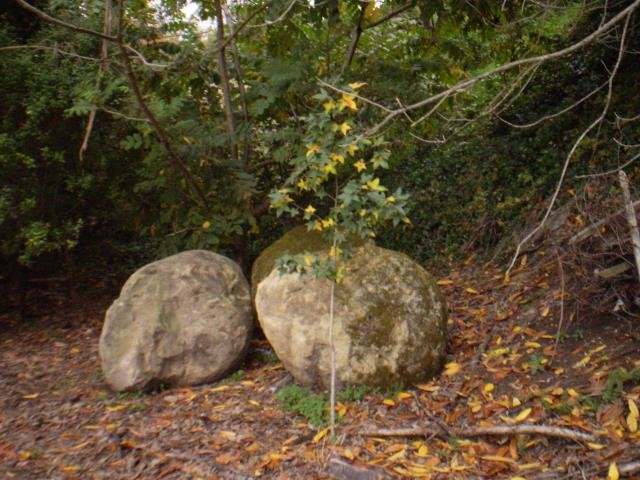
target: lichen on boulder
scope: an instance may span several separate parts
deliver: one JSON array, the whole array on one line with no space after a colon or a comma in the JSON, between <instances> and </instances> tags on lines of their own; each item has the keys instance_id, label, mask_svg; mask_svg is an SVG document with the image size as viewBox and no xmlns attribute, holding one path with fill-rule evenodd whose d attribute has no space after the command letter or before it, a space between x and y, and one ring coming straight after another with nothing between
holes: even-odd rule
<instances>
[{"instance_id":1,"label":"lichen on boulder","mask_svg":"<svg viewBox=\"0 0 640 480\"><path fill-rule=\"evenodd\" d=\"M305 225L299 225L290 230L278 240L265 249L252 264L251 281L252 294L255 298L258 284L272 272L275 267L276 261L285 254L294 255L301 254L305 252L315 253L319 253L328 251L329 247L321 232L314 230L309 231ZM350 247L356 248L372 241L366 241L356 237L351 237L347 243Z\"/></svg>"},{"instance_id":2,"label":"lichen on boulder","mask_svg":"<svg viewBox=\"0 0 640 480\"><path fill-rule=\"evenodd\" d=\"M447 314L445 302L433 277L419 265L404 254L384 249L371 244L364 244L354 249L353 254L346 263L346 274L342 282L337 285L334 326L337 379L341 385L363 385L388 387L394 384L410 384L426 380L438 372L444 360L447 337ZM301 383L328 388L330 381L329 316L330 280L317 278L309 274L294 274L280 275L277 271L273 271L258 284L255 301L259 323L285 368Z\"/></svg>"},{"instance_id":3,"label":"lichen on boulder","mask_svg":"<svg viewBox=\"0 0 640 480\"><path fill-rule=\"evenodd\" d=\"M137 271L127 280L120 294L107 311L99 345L100 358L106 381L116 391L145 390L161 384L169 386L186 386L216 381L232 370L242 360L250 339L253 323L249 286L239 266L230 259L209 251L193 250L178 254L147 265Z\"/></svg>"}]
</instances>

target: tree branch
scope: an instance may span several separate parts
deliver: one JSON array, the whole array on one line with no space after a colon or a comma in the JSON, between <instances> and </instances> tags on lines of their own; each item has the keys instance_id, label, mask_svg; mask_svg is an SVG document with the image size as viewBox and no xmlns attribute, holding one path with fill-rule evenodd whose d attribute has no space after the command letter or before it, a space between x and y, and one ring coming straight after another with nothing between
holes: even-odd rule
<instances>
[{"instance_id":1,"label":"tree branch","mask_svg":"<svg viewBox=\"0 0 640 480\"><path fill-rule=\"evenodd\" d=\"M217 23L216 33L218 45L217 56L218 72L220 76L224 110L227 126L227 130L230 138L231 146L231 157L237 165L239 158L238 147L236 135L236 130L231 99L228 68L226 60L226 50L223 45L224 43L224 21L221 0L214 0L215 12Z\"/></svg>"},{"instance_id":2,"label":"tree branch","mask_svg":"<svg viewBox=\"0 0 640 480\"><path fill-rule=\"evenodd\" d=\"M360 6L360 14L356 25L352 33L351 42L346 56L340 72L341 76L347 71L351 64L353 60L358 43L363 30L362 26L364 20L366 9L370 3L370 1L364 1Z\"/></svg>"},{"instance_id":3,"label":"tree branch","mask_svg":"<svg viewBox=\"0 0 640 480\"><path fill-rule=\"evenodd\" d=\"M166 133L155 116L151 111L145 101L141 91L125 46L121 40L124 12L123 0L119 0L118 36L115 40L119 48L127 80L140 108L153 128L158 139L165 149L173 165L183 174L184 178L196 195L196 199L200 206L206 209L208 202L204 192L184 162L175 151Z\"/></svg>"},{"instance_id":4,"label":"tree branch","mask_svg":"<svg viewBox=\"0 0 640 480\"><path fill-rule=\"evenodd\" d=\"M506 276L511 271L520 253L521 248L542 228L552 211L559 194L570 163L578 147L591 130L600 124L604 119L609 109L613 91L613 83L625 52L625 47L629 23L633 9L627 13L620 42L618 57L609 77L608 84L608 91L604 106L601 113L582 133L574 143L565 160L557 185L546 210L545 214L539 224L526 235L518 244L510 264L506 271ZM640 1L636 1L633 5L640 6Z\"/></svg>"},{"instance_id":5,"label":"tree branch","mask_svg":"<svg viewBox=\"0 0 640 480\"><path fill-rule=\"evenodd\" d=\"M520 66L545 62L565 56L574 52L590 44L614 27L637 9L640 5L640 0L635 0L633 3L621 11L601 26L581 40L565 48L550 53L522 59L507 63L471 78L466 79L443 91L420 101L392 111L385 116L382 121L370 128L367 132L367 136L371 136L377 132L396 117L412 110L418 109L439 101L444 97L448 97L467 90L479 82L501 73L509 71Z\"/></svg>"},{"instance_id":6,"label":"tree branch","mask_svg":"<svg viewBox=\"0 0 640 480\"><path fill-rule=\"evenodd\" d=\"M24 0L13 0L22 8L31 12L43 20L50 23L75 31L91 35L114 42L118 42L117 38L113 36L82 27L77 26L60 20L50 16L44 12L34 7Z\"/></svg>"},{"instance_id":7,"label":"tree branch","mask_svg":"<svg viewBox=\"0 0 640 480\"><path fill-rule=\"evenodd\" d=\"M82 163L84 159L84 154L88 148L89 141L95 121L97 107L94 105L90 112L85 129L84 137L79 152L79 159ZM108 69L108 55L109 41L103 37L101 44L100 53L100 63L96 80L96 90L99 90L101 81L102 74ZM104 9L103 34L109 37L111 33L112 15L112 0L105 0Z\"/></svg>"},{"instance_id":8,"label":"tree branch","mask_svg":"<svg viewBox=\"0 0 640 480\"><path fill-rule=\"evenodd\" d=\"M386 15L379 19L369 24L365 25L364 30L368 30L369 29L374 28L387 21L397 16L407 10L415 6L416 4L415 0L410 2L395 9L390 12Z\"/></svg>"}]
</instances>

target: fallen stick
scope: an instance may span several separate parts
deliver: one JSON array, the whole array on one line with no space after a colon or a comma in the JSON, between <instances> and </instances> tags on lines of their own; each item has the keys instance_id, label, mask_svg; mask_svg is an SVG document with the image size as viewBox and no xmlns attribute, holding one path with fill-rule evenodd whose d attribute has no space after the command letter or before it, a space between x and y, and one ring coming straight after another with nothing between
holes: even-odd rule
<instances>
[{"instance_id":1,"label":"fallen stick","mask_svg":"<svg viewBox=\"0 0 640 480\"><path fill-rule=\"evenodd\" d=\"M636 474L640 472L640 461L634 461L618 465L618 470L620 474L624 476Z\"/></svg>"},{"instance_id":2,"label":"fallen stick","mask_svg":"<svg viewBox=\"0 0 640 480\"><path fill-rule=\"evenodd\" d=\"M391 478L383 472L366 468L353 465L343 460L336 458L332 458L329 460L328 471L329 475L334 479L339 480L386 480Z\"/></svg>"},{"instance_id":3,"label":"fallen stick","mask_svg":"<svg viewBox=\"0 0 640 480\"><path fill-rule=\"evenodd\" d=\"M589 226L572 236L567 242L572 245L580 242L588 238L592 235L599 231L600 228L609 222L614 218L626 212L626 206L620 209L609 215L605 218ZM640 206L640 200L637 200L631 204L633 207Z\"/></svg>"},{"instance_id":4,"label":"fallen stick","mask_svg":"<svg viewBox=\"0 0 640 480\"><path fill-rule=\"evenodd\" d=\"M488 435L520 435L524 434L535 435L541 435L562 438L579 442L592 442L598 439L596 435L562 427L542 425L523 424L521 425L500 425L451 430L452 435L459 437L472 437ZM384 429L368 431L360 433L360 435L370 437L418 437L439 434L438 430L423 428L403 428L399 429Z\"/></svg>"}]
</instances>

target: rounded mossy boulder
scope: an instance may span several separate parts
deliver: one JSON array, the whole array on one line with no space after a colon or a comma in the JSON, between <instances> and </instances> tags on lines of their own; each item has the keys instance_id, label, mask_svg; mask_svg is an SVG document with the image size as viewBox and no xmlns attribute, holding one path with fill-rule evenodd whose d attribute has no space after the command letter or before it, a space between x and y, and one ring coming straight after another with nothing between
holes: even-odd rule
<instances>
[{"instance_id":1,"label":"rounded mossy boulder","mask_svg":"<svg viewBox=\"0 0 640 480\"><path fill-rule=\"evenodd\" d=\"M336 287L333 337L336 354L337 380L342 385L364 385L386 387L396 384L410 384L423 381L435 375L443 364L447 339L447 311L445 302L433 277L405 254L384 249L371 244L364 244L354 249L353 254L346 264L346 276ZM329 318L331 282L326 279L318 279L310 274L293 274L281 275L273 270L258 286L255 302L259 322L267 338L289 372L302 384L328 387L330 382Z\"/></svg>"},{"instance_id":2,"label":"rounded mossy boulder","mask_svg":"<svg viewBox=\"0 0 640 480\"><path fill-rule=\"evenodd\" d=\"M252 264L251 279L252 296L255 296L258 284L274 270L276 262L279 258L286 254L293 255L301 254L305 252L316 253L329 250L330 246L323 238L322 233L314 230L309 231L305 225L300 225L288 231L285 235L265 249ZM362 246L366 241L355 237L349 239L348 244L353 247Z\"/></svg>"}]
</instances>

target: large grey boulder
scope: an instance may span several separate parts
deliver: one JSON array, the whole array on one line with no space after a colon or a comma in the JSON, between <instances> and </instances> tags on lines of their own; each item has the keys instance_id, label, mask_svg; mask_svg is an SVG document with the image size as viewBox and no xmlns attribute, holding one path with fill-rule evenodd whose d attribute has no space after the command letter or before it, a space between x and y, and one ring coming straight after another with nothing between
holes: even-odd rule
<instances>
[{"instance_id":1,"label":"large grey boulder","mask_svg":"<svg viewBox=\"0 0 640 480\"><path fill-rule=\"evenodd\" d=\"M445 303L432 276L406 255L368 244L355 248L353 256L345 264L347 272L341 283L337 285L334 326L337 378L340 384L361 384L386 387L399 383L409 384L425 380L439 372L444 359L447 337L447 315ZM325 279L317 279L311 274L294 274L280 275L275 269L259 283L255 300L259 323L285 368L302 384L328 387L330 382L329 311L331 282Z\"/></svg>"},{"instance_id":2,"label":"large grey boulder","mask_svg":"<svg viewBox=\"0 0 640 480\"><path fill-rule=\"evenodd\" d=\"M253 321L249 286L239 266L230 259L209 251L194 250L184 252L147 265L136 272L127 280L119 296L107 311L99 345L102 367L107 383L116 391L148 389L160 384L171 386L184 386L212 382L226 375L242 360L250 339Z\"/></svg>"}]
</instances>

